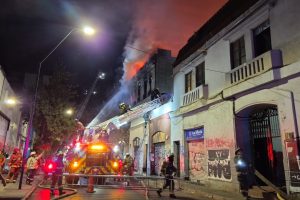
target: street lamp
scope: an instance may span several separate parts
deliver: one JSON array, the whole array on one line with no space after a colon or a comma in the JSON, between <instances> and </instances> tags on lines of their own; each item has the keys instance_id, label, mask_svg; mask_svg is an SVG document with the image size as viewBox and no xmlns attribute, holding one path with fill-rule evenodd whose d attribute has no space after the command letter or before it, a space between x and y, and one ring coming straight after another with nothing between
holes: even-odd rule
<instances>
[{"instance_id":1,"label":"street lamp","mask_svg":"<svg viewBox=\"0 0 300 200\"><path fill-rule=\"evenodd\" d=\"M85 26L83 29L83 32L87 35L94 35L95 33L95 29L93 29L93 28L89 26Z\"/></svg>"},{"instance_id":2,"label":"street lamp","mask_svg":"<svg viewBox=\"0 0 300 200\"><path fill-rule=\"evenodd\" d=\"M70 116L74 113L72 109L67 109L65 112L66 114Z\"/></svg>"},{"instance_id":3,"label":"street lamp","mask_svg":"<svg viewBox=\"0 0 300 200\"><path fill-rule=\"evenodd\" d=\"M13 106L17 104L17 100L14 98L9 98L5 100L4 103L9 106Z\"/></svg>"},{"instance_id":4,"label":"street lamp","mask_svg":"<svg viewBox=\"0 0 300 200\"><path fill-rule=\"evenodd\" d=\"M20 179L19 184L19 188L20 190L22 186L22 182L24 171L24 167L28 150L30 138L30 134L32 129L33 123L33 119L34 117L36 104L37 98L38 89L40 76L42 65L49 56L66 40L73 32L77 31L81 31L85 34L88 35L92 35L96 32L95 31L93 28L89 27L85 27L82 29L74 28L59 42L47 55L39 64L38 72L37 77L35 89L34 98L32 104L28 126L27 130L26 139L25 145L23 151L23 161L22 166Z\"/></svg>"}]
</instances>

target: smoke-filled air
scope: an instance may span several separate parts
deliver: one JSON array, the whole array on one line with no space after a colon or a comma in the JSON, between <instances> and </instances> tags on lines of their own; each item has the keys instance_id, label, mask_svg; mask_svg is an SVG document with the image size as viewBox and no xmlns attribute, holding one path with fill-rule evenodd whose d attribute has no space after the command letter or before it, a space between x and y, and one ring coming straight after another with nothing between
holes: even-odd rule
<instances>
[{"instance_id":1,"label":"smoke-filled air","mask_svg":"<svg viewBox=\"0 0 300 200\"><path fill-rule=\"evenodd\" d=\"M172 56L177 56L179 51L187 42L190 37L219 9L228 1L226 0L211 0L209 1L201 0L135 0L135 17L133 23L131 32L128 37L127 42L124 48L124 57L123 68L124 72L122 80L120 80L121 84L120 90L115 95L101 110L99 113L89 125L89 126L93 126L105 120L106 113L111 111L112 106L117 108L119 102L126 97L129 98L130 90L128 83L143 66L150 56L154 53L157 48L167 49L172 51Z\"/></svg>"}]
</instances>

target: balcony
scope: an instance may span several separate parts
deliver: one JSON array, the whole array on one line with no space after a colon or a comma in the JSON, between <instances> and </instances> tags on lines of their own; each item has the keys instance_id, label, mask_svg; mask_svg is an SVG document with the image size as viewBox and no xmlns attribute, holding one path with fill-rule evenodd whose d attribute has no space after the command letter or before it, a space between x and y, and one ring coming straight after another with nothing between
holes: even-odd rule
<instances>
[{"instance_id":1,"label":"balcony","mask_svg":"<svg viewBox=\"0 0 300 200\"><path fill-rule=\"evenodd\" d=\"M208 94L208 86L206 85L202 85L190 91L182 96L181 106L185 106L197 101L198 100L203 98L207 98Z\"/></svg>"},{"instance_id":2,"label":"balcony","mask_svg":"<svg viewBox=\"0 0 300 200\"><path fill-rule=\"evenodd\" d=\"M249 62L239 66L228 73L226 73L226 80L227 86L232 86L240 83L248 79L259 75L265 72L282 66L282 58L281 51L279 50L271 50L255 58Z\"/></svg>"}]
</instances>

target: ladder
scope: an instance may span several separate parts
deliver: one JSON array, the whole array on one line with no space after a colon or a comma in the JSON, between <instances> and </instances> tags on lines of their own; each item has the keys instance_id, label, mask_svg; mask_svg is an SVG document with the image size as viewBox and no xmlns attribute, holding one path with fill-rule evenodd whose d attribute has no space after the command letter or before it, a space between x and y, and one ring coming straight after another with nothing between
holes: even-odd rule
<instances>
[{"instance_id":1,"label":"ladder","mask_svg":"<svg viewBox=\"0 0 300 200\"><path fill-rule=\"evenodd\" d=\"M142 117L147 113L157 108L163 104L170 99L170 97L166 95L162 95L162 96L153 100L142 104L132 108L125 113L119 116L116 116L101 123L91 128L95 129L100 128L105 128L111 123L113 123L118 128L137 118Z\"/></svg>"}]
</instances>

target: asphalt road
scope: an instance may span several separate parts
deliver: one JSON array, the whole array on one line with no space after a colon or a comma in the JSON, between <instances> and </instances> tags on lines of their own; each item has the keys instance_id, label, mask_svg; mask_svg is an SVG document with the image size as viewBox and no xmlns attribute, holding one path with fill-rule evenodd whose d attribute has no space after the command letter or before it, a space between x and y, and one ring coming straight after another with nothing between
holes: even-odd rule
<instances>
[{"instance_id":1,"label":"asphalt road","mask_svg":"<svg viewBox=\"0 0 300 200\"><path fill-rule=\"evenodd\" d=\"M91 199L112 200L122 200L120 199L129 200L142 200L146 199L146 195L145 197L146 192L144 188L142 188L140 182L136 181L131 181L130 183L130 187L125 188L124 190L125 183L123 182L119 182L109 181L103 186L95 186L94 191L96 192L92 193L87 193L87 187L82 186L78 186L72 187L77 190L77 193L67 197L66 197L62 199L71 200L84 200ZM49 189L37 188L34 192L30 197L29 200L41 200L41 199L45 200L50 199L54 197L59 197L57 189L55 192L55 196L50 196L50 191ZM63 190L68 194L73 193L73 191L67 190Z\"/></svg>"},{"instance_id":2,"label":"asphalt road","mask_svg":"<svg viewBox=\"0 0 300 200\"><path fill-rule=\"evenodd\" d=\"M91 200L95 199L100 200L98 199L105 200L142 200L146 199L145 194L145 190L140 190L125 189L117 188L113 189L105 188L94 188L95 192L93 193L88 193L86 192L86 188L77 188L77 193L68 197L63 198L66 200L84 200L91 199ZM45 200L50 199L50 191L47 189L42 189L38 188L31 196L29 199L32 200L41 200L41 199ZM57 193L54 197L58 197Z\"/></svg>"},{"instance_id":3,"label":"asphalt road","mask_svg":"<svg viewBox=\"0 0 300 200\"><path fill-rule=\"evenodd\" d=\"M162 197L159 197L156 192L156 190L152 189L148 190L148 195L146 198L146 190L139 181L135 180L131 180L128 186L125 182L115 181L110 181L106 180L106 185L95 186L94 193L87 193L87 186L78 186L72 187L77 190L78 193L62 198L68 200L87 200L87 199L115 200L170 200L168 190L166 190L162 193ZM38 200L42 199L44 200L53 199L59 197L57 189L55 192L55 196L50 196L50 190L48 189L37 188L28 200ZM206 200L207 197L194 194L187 194L180 191L175 191L177 198L175 199L184 200ZM69 190L64 190L68 195L74 192Z\"/></svg>"}]
</instances>

